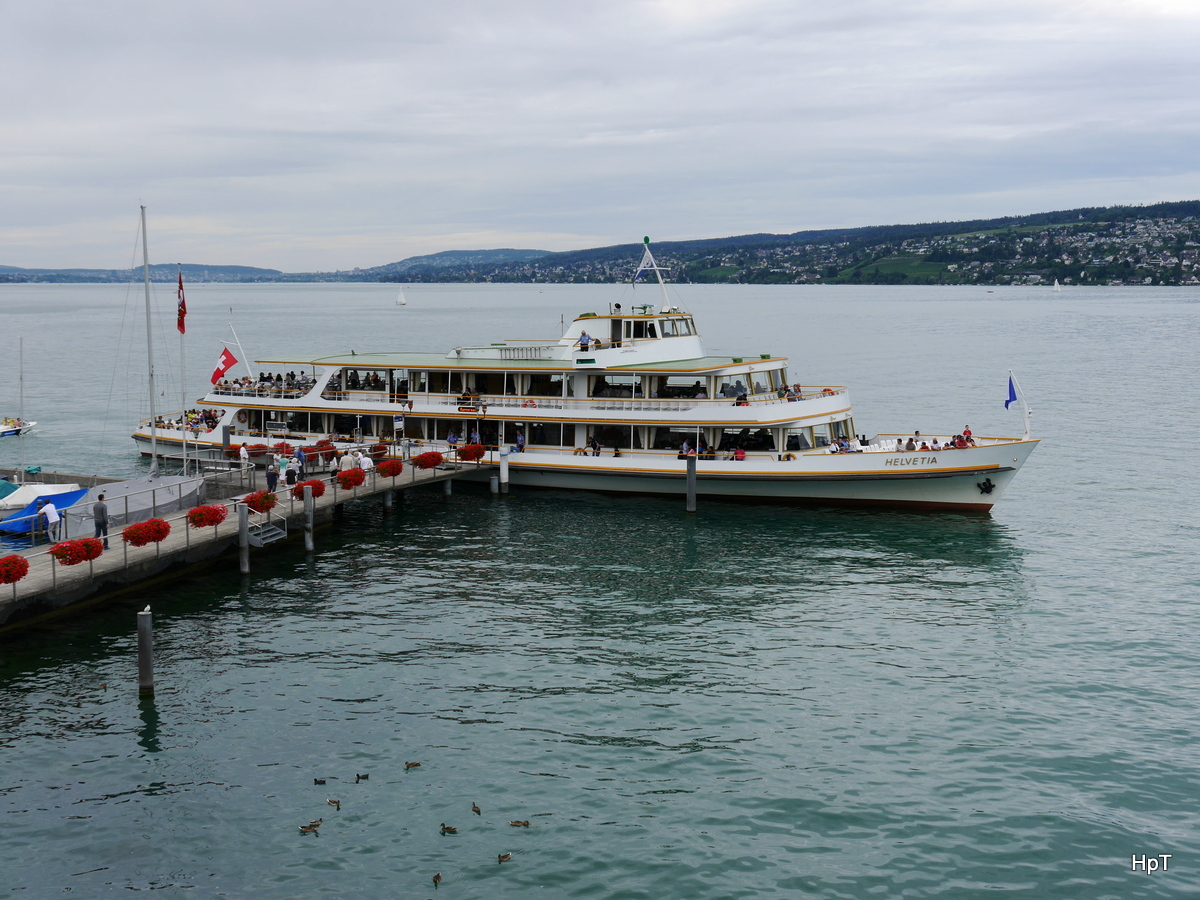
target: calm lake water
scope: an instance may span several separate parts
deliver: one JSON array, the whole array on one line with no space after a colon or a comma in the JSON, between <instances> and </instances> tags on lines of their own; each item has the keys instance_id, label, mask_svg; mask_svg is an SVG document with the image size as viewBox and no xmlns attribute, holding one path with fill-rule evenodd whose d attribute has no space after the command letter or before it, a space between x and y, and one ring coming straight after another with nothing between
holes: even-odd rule
<instances>
[{"instance_id":1,"label":"calm lake water","mask_svg":"<svg viewBox=\"0 0 1200 900\"><path fill-rule=\"evenodd\" d=\"M801 382L849 384L860 430L1020 434L1020 413L1002 408L1009 367L1024 384L1042 443L990 517L705 504L690 518L679 500L518 491L500 500L475 487L412 493L387 516L375 501L349 505L308 557L296 546L255 557L249 579L221 566L62 623L0 639L0 879L11 896L127 896L130 889L225 897L421 897L458 898L996 897L1111 898L1195 897L1200 891L1200 708L1194 459L1200 290L780 287L677 287L715 352L788 354ZM632 299L613 287L411 286L400 309L393 288L377 285L198 286L189 289L188 396L200 397L231 320L250 356L429 348L558 335L560 319ZM146 408L140 286L0 285L1 412L17 409L16 336L25 335L27 415L41 424L23 446L0 440L0 461L111 475L141 470L129 433ZM179 351L170 286L157 286L162 401L177 409ZM155 608L158 691L154 700L137 699L134 610ZM1171 854L1166 871L1131 872L1131 856ZM321 817L319 835L300 835L297 826Z\"/></svg>"}]
</instances>

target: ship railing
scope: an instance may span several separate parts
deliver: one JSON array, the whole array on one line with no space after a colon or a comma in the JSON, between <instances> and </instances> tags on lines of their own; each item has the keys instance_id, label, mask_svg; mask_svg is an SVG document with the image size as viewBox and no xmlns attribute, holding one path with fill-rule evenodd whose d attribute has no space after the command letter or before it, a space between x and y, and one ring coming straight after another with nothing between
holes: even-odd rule
<instances>
[{"instance_id":1,"label":"ship railing","mask_svg":"<svg viewBox=\"0 0 1200 900\"><path fill-rule=\"evenodd\" d=\"M255 385L237 388L213 386L209 391L210 395L229 396L244 398L275 399L298 399L306 396L315 382L305 386L278 388Z\"/></svg>"}]
</instances>

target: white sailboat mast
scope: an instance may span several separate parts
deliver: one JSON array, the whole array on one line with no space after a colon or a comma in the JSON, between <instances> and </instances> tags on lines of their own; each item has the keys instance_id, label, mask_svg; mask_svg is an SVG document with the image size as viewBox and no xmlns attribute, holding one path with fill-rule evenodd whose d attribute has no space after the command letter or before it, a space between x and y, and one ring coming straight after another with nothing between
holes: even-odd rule
<instances>
[{"instance_id":1,"label":"white sailboat mast","mask_svg":"<svg viewBox=\"0 0 1200 900\"><path fill-rule=\"evenodd\" d=\"M141 205L141 220L143 244L145 305L148 370L148 384L151 448L151 477L158 475L158 461L157 454L154 367L154 360L152 346L152 331L150 281L150 274L148 258L148 242L146 228L146 207Z\"/></svg>"},{"instance_id":2,"label":"white sailboat mast","mask_svg":"<svg viewBox=\"0 0 1200 900\"><path fill-rule=\"evenodd\" d=\"M188 471L187 428L187 400L184 332L180 331L180 372L181 406L180 425L182 441L183 475L187 477ZM178 276L179 290L182 295L182 283L181 264L178 264Z\"/></svg>"},{"instance_id":3,"label":"white sailboat mast","mask_svg":"<svg viewBox=\"0 0 1200 900\"><path fill-rule=\"evenodd\" d=\"M23 336L19 338L19 396L18 419L18 431L19 465L18 477L19 483L24 484L25 478L24 435L25 428L24 407L24 369Z\"/></svg>"}]
</instances>

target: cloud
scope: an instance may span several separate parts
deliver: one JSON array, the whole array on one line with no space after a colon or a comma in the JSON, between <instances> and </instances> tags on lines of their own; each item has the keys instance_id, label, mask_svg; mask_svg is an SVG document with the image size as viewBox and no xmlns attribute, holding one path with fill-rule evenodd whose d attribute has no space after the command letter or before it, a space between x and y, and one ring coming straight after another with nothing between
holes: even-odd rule
<instances>
[{"instance_id":1,"label":"cloud","mask_svg":"<svg viewBox=\"0 0 1200 900\"><path fill-rule=\"evenodd\" d=\"M7 265L121 265L139 200L149 206L163 258L303 270L366 267L418 253L480 244L570 249L651 234L661 239L1015 213L1052 207L1195 196L1195 161L1198 10L1186 3L964 2L743 2L663 0L598 4L449 2L445 3L49 3L6 8L7 45L0 72L9 89L0 98L0 225Z\"/></svg>"}]
</instances>

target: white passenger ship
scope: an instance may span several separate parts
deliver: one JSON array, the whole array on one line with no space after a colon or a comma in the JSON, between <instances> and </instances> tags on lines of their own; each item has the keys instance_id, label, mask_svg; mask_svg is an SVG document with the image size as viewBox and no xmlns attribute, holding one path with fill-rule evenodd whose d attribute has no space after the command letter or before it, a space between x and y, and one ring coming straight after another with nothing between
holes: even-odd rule
<instances>
[{"instance_id":1,"label":"white passenger ship","mask_svg":"<svg viewBox=\"0 0 1200 900\"><path fill-rule=\"evenodd\" d=\"M693 317L670 301L648 246L639 271L654 270L662 290L663 303L579 314L558 340L455 348L447 353L384 353L259 360L256 370L296 373L292 385L261 381L249 386L218 384L200 403L221 415L213 429L156 428L158 447L177 452L186 437L188 450L285 442L297 447L326 439L343 448L383 442L393 451L447 450L451 434L463 445L474 435L493 450L507 451L512 485L679 495L685 491L686 454L697 454L697 494L715 497L986 511L998 500L1038 442L1024 438L974 437L975 446L964 449L905 452L906 435L880 434L859 440L847 388L828 384L795 390L784 358L765 354L752 357L708 357ZM145 455L151 451L148 419L134 435ZM924 434L925 441L952 439L951 434ZM852 452L836 452L841 442L848 441Z\"/></svg>"}]
</instances>

